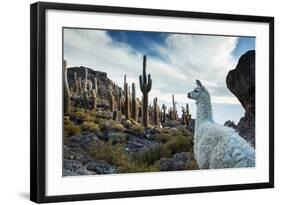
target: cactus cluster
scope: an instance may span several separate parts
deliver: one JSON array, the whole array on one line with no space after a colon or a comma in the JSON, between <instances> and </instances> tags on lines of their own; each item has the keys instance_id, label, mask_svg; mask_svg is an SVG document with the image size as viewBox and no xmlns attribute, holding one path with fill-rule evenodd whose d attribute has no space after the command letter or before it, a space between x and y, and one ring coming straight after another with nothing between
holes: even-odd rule
<instances>
[{"instance_id":1,"label":"cactus cluster","mask_svg":"<svg viewBox=\"0 0 281 205\"><path fill-rule=\"evenodd\" d=\"M139 77L139 85L142 95L141 99L137 98L136 85L133 81L130 85L127 81L127 76L124 74L124 82L123 89L112 81L111 80L108 89L107 99L109 104L109 108L112 113L113 120L121 120L123 115L125 119L137 122L142 122L144 127L148 127L149 125L160 126L168 121L179 121L174 93L172 96L172 106L168 108L168 106L164 104L160 105L157 97L154 98L152 104L149 104L149 93L152 87L152 82L151 75L146 73L146 69L147 61L146 56L143 56L143 60L142 73ZM70 90L67 79L67 70L66 61L63 61L64 73L64 113L66 116L69 112L70 106L70 96L82 99L82 105L86 111L91 108L95 110L97 108L98 96L98 77L88 79L89 73L88 69L86 67L84 76L77 76L77 72L74 72L74 83ZM186 104L186 108L182 107L182 115L180 119L183 125L188 126L191 116L189 112L188 104ZM101 94L100 97L105 95Z\"/></svg>"},{"instance_id":2,"label":"cactus cluster","mask_svg":"<svg viewBox=\"0 0 281 205\"><path fill-rule=\"evenodd\" d=\"M182 124L186 126L187 128L188 126L191 118L191 114L189 112L189 106L187 102L186 107L187 108L182 107Z\"/></svg>"},{"instance_id":3,"label":"cactus cluster","mask_svg":"<svg viewBox=\"0 0 281 205\"><path fill-rule=\"evenodd\" d=\"M95 79L93 81L89 79L88 80L89 73L88 75L88 70L89 69L85 68L85 73L84 78L80 76L78 78L77 73L78 72L74 72L74 85L71 90L72 91L72 95L73 97L82 99L83 108L86 110L90 109L91 106L89 105L92 105L92 109L96 109L97 105L97 97L98 89L97 82L97 78L93 78ZM67 78L67 74L65 73L64 77L65 79ZM67 97L64 98L67 99Z\"/></svg>"}]
</instances>

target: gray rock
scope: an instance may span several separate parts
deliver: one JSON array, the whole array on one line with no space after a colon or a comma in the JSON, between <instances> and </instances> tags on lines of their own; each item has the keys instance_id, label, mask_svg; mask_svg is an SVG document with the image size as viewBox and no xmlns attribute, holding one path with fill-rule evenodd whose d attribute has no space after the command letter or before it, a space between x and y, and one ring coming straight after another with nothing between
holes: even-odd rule
<instances>
[{"instance_id":1,"label":"gray rock","mask_svg":"<svg viewBox=\"0 0 281 205\"><path fill-rule=\"evenodd\" d=\"M63 153L65 161L66 160L76 160L82 163L85 163L89 158L85 152L79 147L71 147L64 145Z\"/></svg>"},{"instance_id":2,"label":"gray rock","mask_svg":"<svg viewBox=\"0 0 281 205\"><path fill-rule=\"evenodd\" d=\"M173 159L169 158L161 158L159 162L160 164L160 171L171 171L172 169Z\"/></svg>"},{"instance_id":3,"label":"gray rock","mask_svg":"<svg viewBox=\"0 0 281 205\"><path fill-rule=\"evenodd\" d=\"M112 174L117 173L117 169L116 166L112 165L107 162L103 160L92 160L85 165L86 169L92 171L98 174Z\"/></svg>"},{"instance_id":4,"label":"gray rock","mask_svg":"<svg viewBox=\"0 0 281 205\"><path fill-rule=\"evenodd\" d=\"M173 158L161 158L159 162L160 164L160 171L169 171L184 170L188 169L191 163L191 160L193 160L193 154L188 152L180 152L182 153L177 153L173 155Z\"/></svg>"},{"instance_id":5,"label":"gray rock","mask_svg":"<svg viewBox=\"0 0 281 205\"><path fill-rule=\"evenodd\" d=\"M83 167L83 165L80 161L72 160L64 160L64 169L72 171L75 171L82 167Z\"/></svg>"},{"instance_id":6,"label":"gray rock","mask_svg":"<svg viewBox=\"0 0 281 205\"><path fill-rule=\"evenodd\" d=\"M159 144L158 143L152 140L147 139L145 135L136 135L138 136L133 135L129 135L127 141L126 146L125 144L126 151L130 153L134 153L150 149L150 148L154 147Z\"/></svg>"},{"instance_id":7,"label":"gray rock","mask_svg":"<svg viewBox=\"0 0 281 205\"><path fill-rule=\"evenodd\" d=\"M237 125L235 125L234 121L231 121L229 120L225 122L224 125L225 126L230 127L234 129L237 129Z\"/></svg>"},{"instance_id":8,"label":"gray rock","mask_svg":"<svg viewBox=\"0 0 281 205\"><path fill-rule=\"evenodd\" d=\"M235 69L231 70L228 74L226 78L226 83L228 88L238 99L246 111L244 117L241 118L237 125L237 129L240 135L246 139L249 142L254 145L255 143L255 50L250 50L240 57L239 61Z\"/></svg>"},{"instance_id":9,"label":"gray rock","mask_svg":"<svg viewBox=\"0 0 281 205\"><path fill-rule=\"evenodd\" d=\"M125 142L127 138L125 133L121 132L111 131L113 132L109 132L107 136L108 139L112 144L123 143Z\"/></svg>"},{"instance_id":10,"label":"gray rock","mask_svg":"<svg viewBox=\"0 0 281 205\"><path fill-rule=\"evenodd\" d=\"M86 135L83 135L81 139L80 144L82 148L87 148L91 143L95 141L95 142L99 141L99 138L94 133L90 133Z\"/></svg>"}]
</instances>

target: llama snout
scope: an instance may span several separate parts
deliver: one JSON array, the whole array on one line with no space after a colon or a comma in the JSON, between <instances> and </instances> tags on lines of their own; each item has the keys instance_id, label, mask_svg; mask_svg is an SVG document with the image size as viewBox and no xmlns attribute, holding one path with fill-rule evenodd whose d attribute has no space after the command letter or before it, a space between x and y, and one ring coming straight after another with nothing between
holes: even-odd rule
<instances>
[{"instance_id":1,"label":"llama snout","mask_svg":"<svg viewBox=\"0 0 281 205\"><path fill-rule=\"evenodd\" d=\"M187 97L190 98L190 93L187 93Z\"/></svg>"}]
</instances>

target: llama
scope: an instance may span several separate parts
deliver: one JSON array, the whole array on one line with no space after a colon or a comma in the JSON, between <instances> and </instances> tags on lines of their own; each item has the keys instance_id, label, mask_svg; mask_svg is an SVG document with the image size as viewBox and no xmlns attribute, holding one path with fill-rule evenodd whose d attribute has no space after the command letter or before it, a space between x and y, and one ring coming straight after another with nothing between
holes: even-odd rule
<instances>
[{"instance_id":1,"label":"llama","mask_svg":"<svg viewBox=\"0 0 281 205\"><path fill-rule=\"evenodd\" d=\"M239 135L234 129L224 126L218 124L214 122L212 114L212 108L211 103L210 96L206 88L202 84L199 80L196 80L197 87L191 92L187 94L188 98L192 99L196 101L197 109L195 125L194 140L194 155L198 165L200 169L217 168L227 168L250 167L255 167L255 152L254 148Z\"/></svg>"}]
</instances>

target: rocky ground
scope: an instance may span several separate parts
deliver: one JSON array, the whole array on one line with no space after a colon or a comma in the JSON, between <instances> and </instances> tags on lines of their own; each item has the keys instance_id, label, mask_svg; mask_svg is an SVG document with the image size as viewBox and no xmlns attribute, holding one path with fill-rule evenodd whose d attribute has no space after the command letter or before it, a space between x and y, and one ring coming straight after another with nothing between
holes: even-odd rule
<instances>
[{"instance_id":1,"label":"rocky ground","mask_svg":"<svg viewBox=\"0 0 281 205\"><path fill-rule=\"evenodd\" d=\"M79 100L72 99L71 111L68 116L64 116L64 145L63 152L64 156L63 175L68 176L84 175L107 174L160 171L190 170L197 169L197 166L193 156L193 140L192 133L188 131L186 127L177 122L167 121L168 126L163 125L163 127L157 126L145 128L138 122L131 120L126 120L124 116L121 116L120 120L112 120L113 113L109 111L106 101L100 100L97 110L87 110L74 106Z\"/></svg>"}]
</instances>

